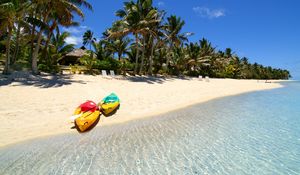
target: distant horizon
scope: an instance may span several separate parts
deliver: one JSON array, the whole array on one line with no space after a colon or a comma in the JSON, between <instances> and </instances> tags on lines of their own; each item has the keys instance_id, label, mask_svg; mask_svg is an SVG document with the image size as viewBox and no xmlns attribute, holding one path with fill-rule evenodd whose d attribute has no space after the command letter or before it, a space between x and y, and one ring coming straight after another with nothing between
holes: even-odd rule
<instances>
[{"instance_id":1,"label":"distant horizon","mask_svg":"<svg viewBox=\"0 0 300 175\"><path fill-rule=\"evenodd\" d=\"M294 80L300 80L300 57L297 53L300 49L298 42L300 39L300 24L295 21L300 18L300 13L296 7L300 7L300 2L287 3L282 1L276 2L268 0L263 2L257 0L239 3L231 0L224 2L212 2L207 0L203 0L195 2L190 0L175 3L170 0L154 0L153 4L160 9L166 11L168 16L172 14L179 16L186 22L182 32L194 32L193 36L189 37L189 41L194 42L198 41L203 38L208 39L218 49L223 50L228 47L232 49L234 53L241 57L247 57L251 63L256 62L265 66L270 66L289 70ZM93 12L83 9L86 15L84 21L78 20L82 24L78 27L63 28L63 31L67 31L71 33L71 37L67 38L68 43L76 44L76 48L82 46L82 34L88 29L92 30L98 40L106 28L110 27L117 18L114 13L123 7L123 1L115 2L105 1L105 3L93 0L89 1L93 6Z\"/></svg>"}]
</instances>

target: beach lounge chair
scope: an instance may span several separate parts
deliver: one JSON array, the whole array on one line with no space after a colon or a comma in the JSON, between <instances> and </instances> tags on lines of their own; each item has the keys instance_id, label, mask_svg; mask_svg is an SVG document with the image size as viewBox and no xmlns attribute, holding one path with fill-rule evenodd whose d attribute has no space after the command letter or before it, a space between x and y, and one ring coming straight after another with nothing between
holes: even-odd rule
<instances>
[{"instance_id":1,"label":"beach lounge chair","mask_svg":"<svg viewBox=\"0 0 300 175\"><path fill-rule=\"evenodd\" d=\"M111 78L114 78L120 80L125 79L121 76L115 75L115 74L114 70L110 70L110 74Z\"/></svg>"},{"instance_id":2,"label":"beach lounge chair","mask_svg":"<svg viewBox=\"0 0 300 175\"><path fill-rule=\"evenodd\" d=\"M204 78L200 75L199 74L198 78L201 82L203 79Z\"/></svg>"},{"instance_id":3,"label":"beach lounge chair","mask_svg":"<svg viewBox=\"0 0 300 175\"><path fill-rule=\"evenodd\" d=\"M111 79L107 74L106 70L101 70L102 77L107 79Z\"/></svg>"},{"instance_id":4,"label":"beach lounge chair","mask_svg":"<svg viewBox=\"0 0 300 175\"><path fill-rule=\"evenodd\" d=\"M106 70L101 70L102 77L103 76L107 76L107 74Z\"/></svg>"},{"instance_id":5,"label":"beach lounge chair","mask_svg":"<svg viewBox=\"0 0 300 175\"><path fill-rule=\"evenodd\" d=\"M115 78L115 74L114 70L110 70L110 76L113 78Z\"/></svg>"},{"instance_id":6,"label":"beach lounge chair","mask_svg":"<svg viewBox=\"0 0 300 175\"><path fill-rule=\"evenodd\" d=\"M208 75L207 77L206 75L205 80L206 82L210 82Z\"/></svg>"}]
</instances>

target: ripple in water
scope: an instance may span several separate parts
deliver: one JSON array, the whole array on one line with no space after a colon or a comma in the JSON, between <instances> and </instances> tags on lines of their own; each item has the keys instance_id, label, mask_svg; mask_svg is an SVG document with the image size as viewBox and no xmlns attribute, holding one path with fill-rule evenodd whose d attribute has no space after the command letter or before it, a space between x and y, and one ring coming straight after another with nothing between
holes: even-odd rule
<instances>
[{"instance_id":1,"label":"ripple in water","mask_svg":"<svg viewBox=\"0 0 300 175\"><path fill-rule=\"evenodd\" d=\"M109 127L96 128L86 134L70 134L57 136L31 141L0 149L0 174L138 174L274 174L300 174L300 85L296 83L289 83L285 88L224 98L197 105L158 117Z\"/></svg>"}]
</instances>

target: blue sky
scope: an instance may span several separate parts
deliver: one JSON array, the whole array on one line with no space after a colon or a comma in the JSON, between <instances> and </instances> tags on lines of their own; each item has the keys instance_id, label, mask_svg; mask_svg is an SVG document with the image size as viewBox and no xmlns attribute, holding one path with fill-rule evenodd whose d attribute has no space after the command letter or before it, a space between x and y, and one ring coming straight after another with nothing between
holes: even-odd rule
<instances>
[{"instance_id":1,"label":"blue sky","mask_svg":"<svg viewBox=\"0 0 300 175\"><path fill-rule=\"evenodd\" d=\"M249 58L250 62L257 62L263 65L286 69L290 70L295 79L300 79L300 0L175 0L154 0L154 5L166 11L168 16L174 14L181 17L186 23L182 32L192 32L196 34L189 38L191 42L197 41L204 37L211 41L213 45L222 50L228 47L232 48L235 53L242 57L245 56ZM93 5L94 11L92 12L85 10L86 16L80 27L63 29L70 32L73 36L66 40L70 43L75 43L80 47L82 44L82 34L86 29L91 29L97 37L100 37L102 32L107 28L111 26L112 22L118 19L114 14L118 9L123 7L123 0L108 0L104 1L94 0L88 0Z\"/></svg>"}]
</instances>

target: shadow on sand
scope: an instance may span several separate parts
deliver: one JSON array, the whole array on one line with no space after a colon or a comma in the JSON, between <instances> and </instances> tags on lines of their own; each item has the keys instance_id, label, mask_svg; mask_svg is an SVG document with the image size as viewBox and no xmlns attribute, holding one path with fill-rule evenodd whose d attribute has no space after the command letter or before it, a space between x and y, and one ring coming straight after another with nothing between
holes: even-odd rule
<instances>
[{"instance_id":1,"label":"shadow on sand","mask_svg":"<svg viewBox=\"0 0 300 175\"><path fill-rule=\"evenodd\" d=\"M19 71L20 72L15 72L10 75L0 75L0 87L3 86L9 85L13 83L18 83L13 85L14 86L33 86L42 88L59 87L66 85L70 85L74 83L86 84L88 82L81 80L76 80L72 79L73 74L55 75L46 74L38 75L33 75L29 72ZM134 82L153 84L157 83L162 84L167 81L171 81L175 79L189 80L191 79L190 77L182 76L170 76L166 77L157 75L159 76L122 76L120 79L122 80Z\"/></svg>"},{"instance_id":2,"label":"shadow on sand","mask_svg":"<svg viewBox=\"0 0 300 175\"><path fill-rule=\"evenodd\" d=\"M189 77L181 76L163 77L165 76L128 76L130 77L125 77L125 81L126 80L134 82L148 83L151 84L157 83L161 84L167 81L171 81L175 79L190 80L190 78Z\"/></svg>"},{"instance_id":3,"label":"shadow on sand","mask_svg":"<svg viewBox=\"0 0 300 175\"><path fill-rule=\"evenodd\" d=\"M16 82L18 83L13 85L14 86L33 86L42 88L59 87L66 85L70 85L74 83L86 84L86 82L81 80L72 80L72 75L33 75L29 73L26 73L18 72L7 76L3 75L0 76L0 87L3 86L9 85Z\"/></svg>"}]
</instances>

